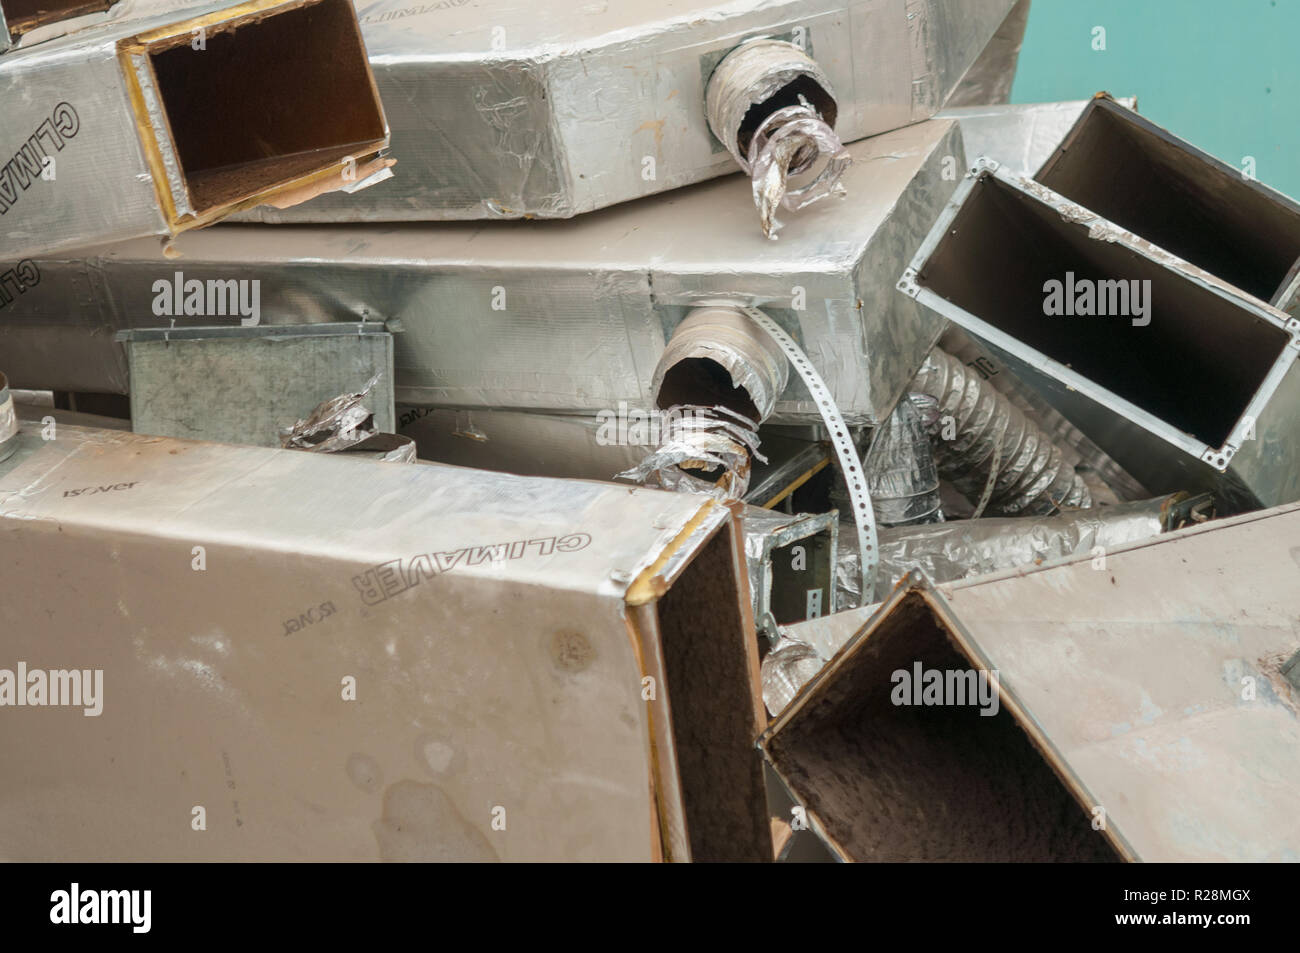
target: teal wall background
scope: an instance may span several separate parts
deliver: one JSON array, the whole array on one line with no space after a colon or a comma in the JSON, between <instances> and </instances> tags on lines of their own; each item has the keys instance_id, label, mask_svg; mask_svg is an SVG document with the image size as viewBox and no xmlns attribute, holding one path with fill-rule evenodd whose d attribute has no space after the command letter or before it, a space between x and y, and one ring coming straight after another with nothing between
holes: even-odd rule
<instances>
[{"instance_id":1,"label":"teal wall background","mask_svg":"<svg viewBox=\"0 0 1300 953\"><path fill-rule=\"evenodd\" d=\"M1256 158L1255 178L1300 200L1300 0L1031 0L1030 15L1011 98L1016 103L1085 99L1103 88L1115 96L1138 96L1138 112L1200 148L1241 169L1244 155ZM1093 50L1093 27L1105 27L1106 50Z\"/></svg>"}]
</instances>

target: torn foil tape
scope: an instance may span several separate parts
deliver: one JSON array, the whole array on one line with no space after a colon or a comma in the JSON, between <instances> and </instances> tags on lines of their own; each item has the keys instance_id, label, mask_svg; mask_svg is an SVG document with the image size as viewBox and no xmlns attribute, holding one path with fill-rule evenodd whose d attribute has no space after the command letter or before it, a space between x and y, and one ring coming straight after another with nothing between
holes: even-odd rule
<instances>
[{"instance_id":1,"label":"torn foil tape","mask_svg":"<svg viewBox=\"0 0 1300 953\"><path fill-rule=\"evenodd\" d=\"M829 80L819 64L795 43L764 37L747 40L723 59L709 80L705 98L709 128L751 178L753 197L765 236L774 240L781 224L774 216L779 205L795 211L826 197L846 194L839 180L852 160L834 130L839 108ZM790 189L789 177L809 173L824 156L824 163L812 180Z\"/></svg>"}]
</instances>

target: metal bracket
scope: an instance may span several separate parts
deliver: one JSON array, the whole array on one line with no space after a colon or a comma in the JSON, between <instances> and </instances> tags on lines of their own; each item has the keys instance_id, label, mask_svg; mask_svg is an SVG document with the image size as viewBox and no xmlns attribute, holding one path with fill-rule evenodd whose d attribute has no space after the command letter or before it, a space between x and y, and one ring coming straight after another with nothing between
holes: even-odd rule
<instances>
[{"instance_id":1,"label":"metal bracket","mask_svg":"<svg viewBox=\"0 0 1300 953\"><path fill-rule=\"evenodd\" d=\"M770 336L787 356L816 403L826 425L828 436L836 453L848 490L858 537L863 599L868 600L873 592L878 560L878 546L874 512L859 459L851 438L851 433L838 409L828 388L806 355L790 336L765 313L754 307L742 307L741 311Z\"/></svg>"}]
</instances>

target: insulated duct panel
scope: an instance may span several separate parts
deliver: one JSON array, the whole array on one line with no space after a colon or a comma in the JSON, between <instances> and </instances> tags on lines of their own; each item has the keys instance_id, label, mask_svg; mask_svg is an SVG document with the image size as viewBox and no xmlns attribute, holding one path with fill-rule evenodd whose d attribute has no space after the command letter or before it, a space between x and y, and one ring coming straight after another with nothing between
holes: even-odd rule
<instances>
[{"instance_id":1,"label":"insulated duct panel","mask_svg":"<svg viewBox=\"0 0 1300 953\"><path fill-rule=\"evenodd\" d=\"M900 289L990 344L1001 361L1038 389L1068 419L1152 493L1214 489L1228 512L1300 499L1300 437L1293 423L1300 412L1300 322L1033 182L1010 176L986 159L968 174L899 283Z\"/></svg>"},{"instance_id":2,"label":"insulated duct panel","mask_svg":"<svg viewBox=\"0 0 1300 953\"><path fill-rule=\"evenodd\" d=\"M941 106L1012 8L1012 0L698 0L591 2L587 0L502 0L489 7L463 1L412 6L403 0L358 3L358 11L380 91L392 125L394 154L401 164L393 180L357 196L325 196L290 210L259 209L248 217L275 222L386 221L568 217L733 172L737 164L709 129L704 92L718 63L745 40L765 36L793 42L819 64L838 104L835 131L847 143L928 118ZM749 195L736 194L751 229L758 229ZM823 202L801 215L815 222L826 212Z\"/></svg>"},{"instance_id":3,"label":"insulated duct panel","mask_svg":"<svg viewBox=\"0 0 1300 953\"><path fill-rule=\"evenodd\" d=\"M182 259L166 258L154 242L142 241L98 249L88 255L32 261L39 282L0 310L0 343L17 387L124 393L128 385L113 333L124 328L159 326L158 316L176 317L178 326L221 323L219 319L172 314L176 287L230 280L260 281L260 322L271 325L401 318L404 330L395 341L396 401L421 406L594 412L653 406L653 372L674 329L696 308L711 303L761 307L793 335L825 379L846 419L855 425L885 420L942 330L943 321L895 291L896 278L956 185L944 177L945 160L963 154L955 123L927 121L856 143L846 179L854 201L828 203L814 216L792 216L779 242L767 242L754 224L748 181L736 176L562 222L295 228L290 244L278 230L245 225L199 230L175 241ZM820 422L821 413L792 374L771 418L778 422Z\"/></svg>"},{"instance_id":4,"label":"insulated duct panel","mask_svg":"<svg viewBox=\"0 0 1300 953\"><path fill-rule=\"evenodd\" d=\"M253 0L237 6L209 6L101 26L0 57L0 100L6 104L5 124L0 130L0 156L13 159L0 167L0 258L18 261L40 253L147 235L172 236L264 202L291 204L331 189L356 189L386 171L387 127L350 0Z\"/></svg>"},{"instance_id":5,"label":"insulated duct panel","mask_svg":"<svg viewBox=\"0 0 1300 953\"><path fill-rule=\"evenodd\" d=\"M1288 505L1109 549L1100 567L1093 553L1035 571L1020 570L936 587L911 578L883 605L793 626L791 636L806 639L813 626L856 633L763 735L763 750L821 833L843 859L1023 859L1062 854L1070 844L1132 860L1160 862L1294 861L1300 851L1300 824L1293 809L1300 763L1289 754L1300 742L1300 694L1286 678L1286 663L1300 645L1297 551L1300 506ZM997 673L998 714L983 717L973 705L891 704L889 699L918 661L924 670ZM868 709L880 716L874 724L856 720Z\"/></svg>"},{"instance_id":6,"label":"insulated duct panel","mask_svg":"<svg viewBox=\"0 0 1300 953\"><path fill-rule=\"evenodd\" d=\"M16 861L183 860L767 860L772 854L755 738L761 725L756 648L740 534L729 509L699 497L590 482L522 478L436 465L398 466L326 455L202 443L60 425L52 441L27 425L19 450L0 466L0 539L5 573L26 583L0 606L2 667L99 673L94 699L80 692L76 704L6 707L0 745L0 856ZM191 827L201 806L207 829Z\"/></svg>"}]
</instances>

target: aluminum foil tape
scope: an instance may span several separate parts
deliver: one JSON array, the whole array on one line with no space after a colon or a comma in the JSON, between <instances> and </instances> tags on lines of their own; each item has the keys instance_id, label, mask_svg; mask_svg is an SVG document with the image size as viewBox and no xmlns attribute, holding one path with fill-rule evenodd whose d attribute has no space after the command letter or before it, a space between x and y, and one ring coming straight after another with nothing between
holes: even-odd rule
<instances>
[{"instance_id":1,"label":"aluminum foil tape","mask_svg":"<svg viewBox=\"0 0 1300 953\"><path fill-rule=\"evenodd\" d=\"M696 308L711 303L761 307L793 335L830 388L836 403L851 426L886 419L940 333L944 322L895 290L895 280L955 186L943 173L963 152L955 123L927 121L856 143L845 181L855 201L825 205L816 216L793 217L778 242L767 242L754 226L747 181L734 176L564 222L460 223L403 227L299 228L290 243L275 229L230 225L187 233L174 243L182 258L167 259L153 242L132 242L80 256L33 261L39 284L0 309L0 346L18 387L124 393L128 382L111 332L126 326L156 326L170 299L156 289L213 281L259 281L262 324L293 324L402 318L404 333L395 336L396 398L406 405L599 413L654 406L653 373L675 328ZM770 418L774 421L820 421L818 407L792 374ZM224 319L181 315L176 324L218 324Z\"/></svg>"},{"instance_id":2,"label":"aluminum foil tape","mask_svg":"<svg viewBox=\"0 0 1300 953\"><path fill-rule=\"evenodd\" d=\"M103 25L0 56L0 101L6 105L0 140L0 259L13 264L40 253L147 235L171 235L218 220L235 210L271 201L285 206L331 189L353 189L373 180L389 163L378 155L388 142L386 125L350 0L254 0L237 6L211 5Z\"/></svg>"},{"instance_id":3,"label":"aluminum foil tape","mask_svg":"<svg viewBox=\"0 0 1300 953\"><path fill-rule=\"evenodd\" d=\"M699 497L590 482L524 478L436 465L380 466L346 457L186 441L60 425L54 441L34 430L0 470L0 557L6 577L20 571L26 584L0 602L0 644L5 658L36 666L72 664L100 674L92 711L6 708L0 742L0 842L10 860L625 860L763 860L772 857L761 770L752 742L761 727L757 653L738 526L729 509ZM189 814L196 801L207 807L207 831L200 839L161 818Z\"/></svg>"},{"instance_id":4,"label":"aluminum foil tape","mask_svg":"<svg viewBox=\"0 0 1300 953\"><path fill-rule=\"evenodd\" d=\"M838 110L832 86L820 66L793 42L759 37L741 44L720 62L710 78L706 93L706 109L710 130L751 177L754 200L765 236L774 239L781 225L775 217L778 206L796 210L829 196L845 194L839 180L850 159L834 129ZM790 190L788 176L809 174L808 182Z\"/></svg>"},{"instance_id":5,"label":"aluminum foil tape","mask_svg":"<svg viewBox=\"0 0 1300 953\"><path fill-rule=\"evenodd\" d=\"M835 130L847 143L930 117L941 106L1012 8L1012 0L684 0L669 4L639 0L499 0L489 8L463 0L412 5L403 0L360 1L357 10L392 130L394 154L401 163L392 181L354 197L326 196L284 212L262 208L249 217L276 222L374 221L567 217L733 172L737 163L709 129L705 91L717 64L746 40L763 36L795 43L820 66L839 106ZM748 194L735 197L752 219Z\"/></svg>"},{"instance_id":6,"label":"aluminum foil tape","mask_svg":"<svg viewBox=\"0 0 1300 953\"><path fill-rule=\"evenodd\" d=\"M811 642L810 630L836 622L853 637L760 740L766 755L808 813L810 824L842 859L961 860L1105 857L1156 862L1292 861L1300 852L1300 827L1294 809L1300 762L1286 755L1300 743L1300 695L1282 671L1295 650L1300 591L1295 585L1295 542L1300 536L1300 506L1292 504L1111 549L1100 566L1090 553L1052 566L932 587L912 579L878 610L859 610L791 627L794 638ZM966 704L926 705L913 688L935 669L979 686L980 674L997 677L997 710L967 694ZM900 670L911 689L900 696Z\"/></svg>"}]
</instances>

